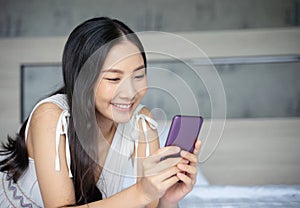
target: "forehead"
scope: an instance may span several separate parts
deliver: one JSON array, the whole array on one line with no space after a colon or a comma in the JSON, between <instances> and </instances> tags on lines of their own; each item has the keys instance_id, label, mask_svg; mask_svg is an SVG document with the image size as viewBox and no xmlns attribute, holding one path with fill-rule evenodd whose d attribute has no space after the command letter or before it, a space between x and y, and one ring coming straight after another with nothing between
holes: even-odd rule
<instances>
[{"instance_id":1,"label":"forehead","mask_svg":"<svg viewBox=\"0 0 300 208\"><path fill-rule=\"evenodd\" d=\"M129 41L122 41L111 48L105 60L102 68L104 69L117 68L120 66L127 65L131 65L131 66L144 64L144 61L140 51L134 44Z\"/></svg>"}]
</instances>

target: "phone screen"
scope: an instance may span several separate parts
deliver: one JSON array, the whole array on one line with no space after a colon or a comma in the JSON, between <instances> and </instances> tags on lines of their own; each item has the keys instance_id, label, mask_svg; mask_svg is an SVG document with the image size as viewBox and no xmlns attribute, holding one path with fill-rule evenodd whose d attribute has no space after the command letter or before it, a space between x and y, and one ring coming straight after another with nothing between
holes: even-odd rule
<instances>
[{"instance_id":1,"label":"phone screen","mask_svg":"<svg viewBox=\"0 0 300 208\"><path fill-rule=\"evenodd\" d=\"M176 115L173 119L167 139L165 146L177 146L181 148L183 150L193 153L194 149L195 143L197 139L203 122L203 118L200 116L193 116Z\"/></svg>"}]
</instances>

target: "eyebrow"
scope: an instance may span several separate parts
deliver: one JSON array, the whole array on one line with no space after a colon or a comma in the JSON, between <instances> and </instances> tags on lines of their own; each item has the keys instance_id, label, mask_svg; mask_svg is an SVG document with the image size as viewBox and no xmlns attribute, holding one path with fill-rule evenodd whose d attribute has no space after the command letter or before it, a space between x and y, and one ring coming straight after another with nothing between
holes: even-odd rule
<instances>
[{"instance_id":1,"label":"eyebrow","mask_svg":"<svg viewBox=\"0 0 300 208\"><path fill-rule=\"evenodd\" d=\"M124 74L124 73L122 70L118 69L110 68L110 69L100 71L102 72L100 73L106 73L104 72L108 73L106 72L117 73ZM146 68L144 67L146 66L142 65L138 67L133 70L133 72Z\"/></svg>"}]
</instances>

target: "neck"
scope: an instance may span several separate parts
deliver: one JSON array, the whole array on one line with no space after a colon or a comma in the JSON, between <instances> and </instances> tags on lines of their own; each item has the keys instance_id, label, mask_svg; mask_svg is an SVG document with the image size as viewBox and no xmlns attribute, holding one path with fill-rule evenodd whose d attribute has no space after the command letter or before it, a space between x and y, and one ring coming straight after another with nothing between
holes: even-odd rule
<instances>
[{"instance_id":1,"label":"neck","mask_svg":"<svg viewBox=\"0 0 300 208\"><path fill-rule=\"evenodd\" d=\"M99 176L101 173L101 167L104 167L105 162L107 154L109 151L111 143L112 145L113 138L117 128L117 124L113 122L113 121L102 116L103 115L96 114L97 123L102 135L101 136L99 139L98 147L99 147L99 158L98 164L100 165Z\"/></svg>"},{"instance_id":2,"label":"neck","mask_svg":"<svg viewBox=\"0 0 300 208\"><path fill-rule=\"evenodd\" d=\"M101 115L96 115L97 121L97 123L102 135L109 144L111 144L115 133L117 128L117 124L113 121L107 118L105 118Z\"/></svg>"}]
</instances>

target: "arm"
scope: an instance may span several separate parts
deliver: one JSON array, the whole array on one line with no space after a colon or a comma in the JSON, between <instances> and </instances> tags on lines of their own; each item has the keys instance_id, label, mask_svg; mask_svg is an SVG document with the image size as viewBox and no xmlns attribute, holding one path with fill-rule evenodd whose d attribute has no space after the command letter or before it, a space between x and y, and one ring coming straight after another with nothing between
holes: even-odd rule
<instances>
[{"instance_id":1,"label":"arm","mask_svg":"<svg viewBox=\"0 0 300 208\"><path fill-rule=\"evenodd\" d=\"M137 156L138 154L138 175L137 182L140 182L142 174L142 163L146 156L146 139L143 130L141 120L139 122L140 135L139 133L139 144L138 151ZM156 129L153 129L148 126L150 125L147 125L147 132L149 145L150 151L150 156L160 148L160 146L158 134ZM154 119L150 112L147 108L143 107L140 111L139 114L143 114L150 117L150 118ZM158 199L145 206L148 208L156 208L158 205L159 200Z\"/></svg>"},{"instance_id":2,"label":"arm","mask_svg":"<svg viewBox=\"0 0 300 208\"><path fill-rule=\"evenodd\" d=\"M180 154L182 158L187 162L183 163L178 163L177 166L180 170L181 171L177 173L177 177L182 181L181 183L177 183L167 190L164 195L160 200L158 207L161 208L177 208L178 206L178 201L179 201L187 195L193 188L196 182L197 171L198 159L198 155L200 151L201 144L202 143L198 140L195 145L194 153L190 153L186 151L181 151Z\"/></svg>"},{"instance_id":3,"label":"arm","mask_svg":"<svg viewBox=\"0 0 300 208\"><path fill-rule=\"evenodd\" d=\"M145 135L143 131L141 120L139 122L139 126L140 132L139 139L138 158L139 156L138 165L138 175L141 176L143 175L143 164L144 160L146 157L146 143L148 139L150 151L150 155L152 155L161 148L160 147L158 134L156 129L152 129L148 124L147 129L147 139L146 141ZM148 208L157 208L158 206L167 208L168 207L177 207L177 203L176 202L174 206L169 206L168 202L164 204L161 203L159 198L158 198L146 206ZM153 117L148 109L144 107L144 108L141 109L140 114L143 114L153 119ZM140 182L142 177L138 177L138 182ZM148 167L153 169L155 164L153 164L153 167ZM176 166L176 163L172 164ZM179 179L175 178L173 179L177 180Z\"/></svg>"},{"instance_id":4,"label":"arm","mask_svg":"<svg viewBox=\"0 0 300 208\"><path fill-rule=\"evenodd\" d=\"M59 148L59 154L61 170L59 171L55 171L55 137L57 121L62 111L59 107L51 103L46 103L39 106L34 113L30 124L28 137L29 151L30 156L35 159L35 166L39 185L45 207L63 207L71 205L75 203L75 193L72 180L68 175L68 171L66 162L65 143L65 138L61 136L61 140ZM107 199L91 203L88 205L79 206L82 207L120 207L120 201L122 201L124 207L143 207L148 203L145 199L136 185L135 185ZM125 197L127 201L123 201Z\"/></svg>"},{"instance_id":5,"label":"arm","mask_svg":"<svg viewBox=\"0 0 300 208\"><path fill-rule=\"evenodd\" d=\"M200 146L201 142L197 141L195 145L195 149L193 154L185 151L181 151L182 160L177 162L175 165L179 170L176 175L177 179L182 181L182 183L176 183L170 188L165 192L164 196L153 202L146 207L149 208L153 207L170 208L178 208L178 202L193 189L193 187L196 182L197 171L198 155L200 150ZM148 126L147 132L148 134L148 138L150 145L150 156L154 152L159 149L159 141L157 131L152 129ZM145 142L143 142L139 147L139 157L145 158L145 148L146 150ZM142 113L151 117L152 117L148 109L142 108ZM140 142L145 140L143 132L140 136ZM154 166L149 168L155 168L155 165L159 166L161 162L157 161L158 163L152 165ZM141 163L138 167L142 167ZM140 176L142 172L140 169ZM141 126L140 124L140 129L142 129Z\"/></svg>"}]
</instances>

